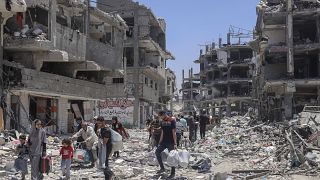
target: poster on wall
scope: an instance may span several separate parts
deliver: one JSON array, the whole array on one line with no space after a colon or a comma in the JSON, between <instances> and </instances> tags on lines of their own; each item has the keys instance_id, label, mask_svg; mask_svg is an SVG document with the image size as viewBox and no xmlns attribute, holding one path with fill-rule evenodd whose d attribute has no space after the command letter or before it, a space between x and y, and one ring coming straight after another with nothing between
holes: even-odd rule
<instances>
[{"instance_id":1,"label":"poster on wall","mask_svg":"<svg viewBox=\"0 0 320 180\"><path fill-rule=\"evenodd\" d=\"M118 118L123 125L127 126L131 126L133 123L134 100L134 98L108 98L104 101L99 101L97 106L99 113L99 115L104 117L107 120L111 120L113 116L119 117Z\"/></svg>"}]
</instances>

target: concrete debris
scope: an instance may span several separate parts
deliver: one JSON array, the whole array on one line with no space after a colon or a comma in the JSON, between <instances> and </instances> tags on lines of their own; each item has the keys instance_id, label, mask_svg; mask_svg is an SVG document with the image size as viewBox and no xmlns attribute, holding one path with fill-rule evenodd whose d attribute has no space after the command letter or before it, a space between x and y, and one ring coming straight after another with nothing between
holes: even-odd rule
<instances>
[{"instance_id":1,"label":"concrete debris","mask_svg":"<svg viewBox=\"0 0 320 180\"><path fill-rule=\"evenodd\" d=\"M297 175L304 177L310 177L319 178L320 148L313 145L309 140L315 132L308 133L306 125L300 126L299 122L291 123L291 127L285 124L261 124L250 127L247 119L240 116L235 117L222 119L220 127L215 127L211 130L207 131L208 135L205 139L195 141L192 146L187 149L183 148L178 148L179 154L184 153L187 157L185 163L177 168L176 179L246 179L263 178L272 179L291 178ZM157 175L156 172L159 168L155 155L155 150L150 150L148 146L148 135L146 130L128 130L132 137L124 142L124 148L121 152L119 158L111 158L110 167L117 179L161 179L167 177L164 175ZM0 161L0 173L10 178L20 174L13 169L13 162L16 157L12 150L13 146L10 142L6 142L1 148L0 152L0 156L3 157ZM48 137L48 154L53 158L53 168L52 172L45 176L45 179L59 179L61 176L59 151L60 141L63 137ZM71 173L72 179L104 179L103 172L95 168L77 167L77 163L73 162ZM163 153L164 158L170 154L170 152ZM170 168L165 161L166 170ZM316 127L310 127L312 132Z\"/></svg>"}]
</instances>

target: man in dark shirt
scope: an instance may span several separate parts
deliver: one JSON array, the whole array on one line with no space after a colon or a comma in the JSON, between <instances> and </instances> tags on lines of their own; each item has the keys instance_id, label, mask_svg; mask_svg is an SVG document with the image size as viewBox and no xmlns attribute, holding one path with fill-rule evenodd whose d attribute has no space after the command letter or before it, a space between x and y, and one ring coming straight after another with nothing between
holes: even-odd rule
<instances>
[{"instance_id":1,"label":"man in dark shirt","mask_svg":"<svg viewBox=\"0 0 320 180\"><path fill-rule=\"evenodd\" d=\"M106 124L104 118L100 116L100 117L97 118L97 125L99 129L99 133L98 134L99 140L100 140L104 143L102 144L106 144L106 156L105 167L108 168L109 157L112 150L111 133L110 128L106 126Z\"/></svg>"},{"instance_id":2,"label":"man in dark shirt","mask_svg":"<svg viewBox=\"0 0 320 180\"><path fill-rule=\"evenodd\" d=\"M208 115L207 117L205 112L204 110L200 116L200 133L201 139L204 139L205 137L206 126L209 120Z\"/></svg>"},{"instance_id":3,"label":"man in dark shirt","mask_svg":"<svg viewBox=\"0 0 320 180\"><path fill-rule=\"evenodd\" d=\"M159 174L165 172L165 169L162 160L161 156L161 152L167 149L170 151L175 149L177 148L176 133L176 124L175 120L170 117L166 115L165 111L160 111L158 114L160 119L162 119L161 124L161 132L159 144L160 144L156 151L156 153L157 159L161 168L157 173ZM175 167L172 167L170 176L168 177L169 179L174 178L175 174Z\"/></svg>"}]
</instances>

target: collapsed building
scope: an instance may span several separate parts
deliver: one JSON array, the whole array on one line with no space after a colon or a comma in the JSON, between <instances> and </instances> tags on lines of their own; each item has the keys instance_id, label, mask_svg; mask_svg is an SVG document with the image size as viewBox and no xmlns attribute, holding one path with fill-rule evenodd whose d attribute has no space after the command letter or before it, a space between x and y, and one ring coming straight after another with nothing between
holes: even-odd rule
<instances>
[{"instance_id":1,"label":"collapsed building","mask_svg":"<svg viewBox=\"0 0 320 180\"><path fill-rule=\"evenodd\" d=\"M219 40L219 47L216 47L214 42L212 45L206 45L205 51L201 50L199 58L193 62L200 64L200 72L198 77L200 82L197 87L197 93L194 94L196 102L196 109L200 110L204 110L209 114L216 116L221 116L223 115L228 116L246 113L252 104L252 74L253 66L251 62L253 55L252 49L245 43L241 42L241 37L238 42L231 42L232 38L236 36L233 31L228 33L227 44L222 44L222 39Z\"/></svg>"},{"instance_id":2,"label":"collapsed building","mask_svg":"<svg viewBox=\"0 0 320 180\"><path fill-rule=\"evenodd\" d=\"M2 101L2 106L5 110L5 128L28 131L31 121L36 118L40 119L44 122L49 133L62 133L73 132L74 118L81 118L88 121L94 116L97 102L104 100L110 96L110 79L123 78L123 46L126 31L128 27L120 16L106 13L94 7L76 0L63 1L59 0L26 0L27 8L25 12L19 12L4 22L4 42L3 81L5 101Z\"/></svg>"},{"instance_id":3,"label":"collapsed building","mask_svg":"<svg viewBox=\"0 0 320 180\"><path fill-rule=\"evenodd\" d=\"M182 108L182 112L187 113L196 111L199 104L200 103L198 98L200 94L200 75L198 74L194 74L193 72L193 68L190 68L188 72L188 76L185 76L185 73L183 69L182 74L182 83L180 91L182 95L182 101L183 105Z\"/></svg>"},{"instance_id":4,"label":"collapsed building","mask_svg":"<svg viewBox=\"0 0 320 180\"><path fill-rule=\"evenodd\" d=\"M253 79L255 87L254 92L254 99L256 99L256 106L258 107L260 119L264 120L279 121L293 118L293 115L300 113L305 105L319 105L320 90L319 87L319 72L320 74L319 57L320 24L319 11L320 5L319 1L309 0L288 0L284 1L276 0L262 0L257 7L256 39L250 44L258 54L253 60L255 64L255 70Z\"/></svg>"},{"instance_id":5,"label":"collapsed building","mask_svg":"<svg viewBox=\"0 0 320 180\"><path fill-rule=\"evenodd\" d=\"M137 127L144 127L146 119L151 118L154 112L161 109L166 109L167 107L173 99L175 90L175 77L173 72L167 68L166 61L174 58L172 54L166 50L166 24L165 19L157 18L151 10L145 6L131 0L97 0L97 7L106 12L116 12L124 19L129 28L126 32L127 38L124 44L124 55L126 62L126 84L119 84L119 86L126 90L124 92L116 90L113 94L117 97L128 97L133 103L132 115L129 123Z\"/></svg>"}]
</instances>

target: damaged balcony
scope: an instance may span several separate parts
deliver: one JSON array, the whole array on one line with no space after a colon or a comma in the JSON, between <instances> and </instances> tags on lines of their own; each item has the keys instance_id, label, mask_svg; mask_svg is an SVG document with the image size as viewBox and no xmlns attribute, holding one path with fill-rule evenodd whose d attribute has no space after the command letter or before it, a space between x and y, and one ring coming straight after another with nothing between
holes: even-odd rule
<instances>
[{"instance_id":1,"label":"damaged balcony","mask_svg":"<svg viewBox=\"0 0 320 180\"><path fill-rule=\"evenodd\" d=\"M36 93L49 94L57 96L64 96L79 97L93 99L102 99L106 98L106 93L104 85L87 81L71 78L64 76L43 72L40 72L35 70L24 68L15 64L6 62L5 66L10 66L9 70L12 69L17 69L14 71L18 78L15 86L12 85L11 88L14 91L27 91ZM6 74L13 74L10 71ZM78 90L81 89L81 91Z\"/></svg>"},{"instance_id":2,"label":"damaged balcony","mask_svg":"<svg viewBox=\"0 0 320 180\"><path fill-rule=\"evenodd\" d=\"M169 52L164 49L162 49L162 47L150 37L144 37L146 38L141 38L139 42L139 47L148 49L150 51L155 51L160 53L162 57L164 57L166 59L175 59L175 57Z\"/></svg>"}]
</instances>

